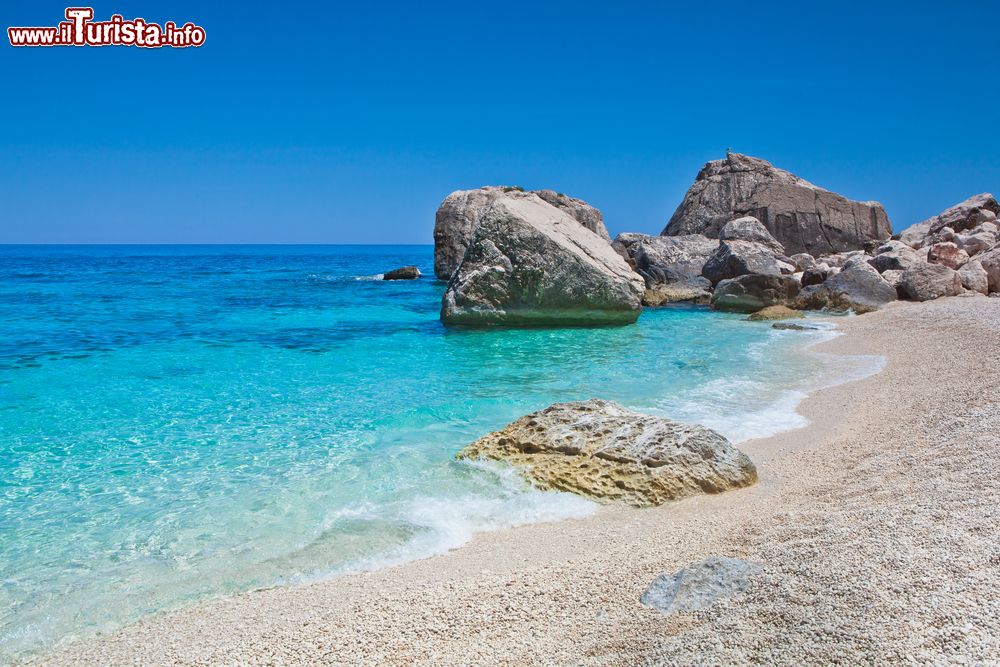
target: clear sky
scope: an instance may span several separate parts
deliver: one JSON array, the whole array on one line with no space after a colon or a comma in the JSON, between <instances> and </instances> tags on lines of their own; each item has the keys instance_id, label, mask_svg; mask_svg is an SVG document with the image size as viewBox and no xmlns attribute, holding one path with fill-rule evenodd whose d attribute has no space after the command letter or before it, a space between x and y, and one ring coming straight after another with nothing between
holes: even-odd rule
<instances>
[{"instance_id":1,"label":"clear sky","mask_svg":"<svg viewBox=\"0 0 1000 667\"><path fill-rule=\"evenodd\" d=\"M454 3L422 2L144 2L119 0L94 4L98 20L116 13L160 23L191 21L206 28L208 41L199 49L76 48L20 49L0 44L0 76L5 87L0 121L0 242L357 243L429 243L437 203L452 190L495 184L549 187L587 200L603 210L610 230L659 233L704 161L721 157L727 148L759 156L846 197L883 201L897 231L979 191L1000 191L1000 2L976 2L552 2ZM0 10L4 26L57 25L66 5L47 0L7 1Z\"/></svg>"}]
</instances>

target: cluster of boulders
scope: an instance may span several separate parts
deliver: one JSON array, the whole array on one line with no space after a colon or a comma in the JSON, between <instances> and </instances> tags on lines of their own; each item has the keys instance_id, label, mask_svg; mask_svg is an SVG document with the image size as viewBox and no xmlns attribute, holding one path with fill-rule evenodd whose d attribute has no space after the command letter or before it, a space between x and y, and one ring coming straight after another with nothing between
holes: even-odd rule
<instances>
[{"instance_id":1,"label":"cluster of boulders","mask_svg":"<svg viewBox=\"0 0 1000 667\"><path fill-rule=\"evenodd\" d=\"M510 186L455 192L445 199L437 213L435 227L435 274L449 283L441 307L445 324L480 325L601 325L634 323L643 305L657 306L672 302L710 303L716 309L752 313L775 305L797 310L818 309L871 312L897 299L924 300L970 293L1000 293L1000 253L996 198L981 193L893 237L889 220L880 203L853 201L809 183L758 158L732 153L705 165L660 236L623 232L611 242L599 211L582 200L549 190L528 191Z\"/></svg>"}]
</instances>

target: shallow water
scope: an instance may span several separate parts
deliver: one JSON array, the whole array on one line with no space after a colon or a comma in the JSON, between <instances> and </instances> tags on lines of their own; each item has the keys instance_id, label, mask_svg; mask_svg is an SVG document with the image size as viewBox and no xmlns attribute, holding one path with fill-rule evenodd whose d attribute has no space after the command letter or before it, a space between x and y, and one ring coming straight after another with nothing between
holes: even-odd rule
<instances>
[{"instance_id":1,"label":"shallow water","mask_svg":"<svg viewBox=\"0 0 1000 667\"><path fill-rule=\"evenodd\" d=\"M588 514L594 505L572 495L532 491L510 472L452 460L461 446L529 411L560 401L604 397L644 411L707 424L738 442L804 424L793 409L806 391L871 362L797 353L804 344L830 334L784 331L694 306L646 310L635 326L601 329L445 330L437 319L443 284L432 278L432 251L426 246L6 247L0 254L0 662L203 597L413 559L460 545L478 530ZM416 281L380 282L378 273L405 264L417 264L427 276Z\"/></svg>"}]
</instances>

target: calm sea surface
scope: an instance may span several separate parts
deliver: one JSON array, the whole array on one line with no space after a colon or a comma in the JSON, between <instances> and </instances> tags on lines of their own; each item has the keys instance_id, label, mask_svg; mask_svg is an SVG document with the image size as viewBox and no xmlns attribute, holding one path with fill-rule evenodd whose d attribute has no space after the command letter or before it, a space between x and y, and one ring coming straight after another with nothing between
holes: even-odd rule
<instances>
[{"instance_id":1,"label":"calm sea surface","mask_svg":"<svg viewBox=\"0 0 1000 667\"><path fill-rule=\"evenodd\" d=\"M604 397L641 410L710 425L737 441L803 424L793 409L805 391L838 375L860 372L862 362L799 353L805 343L830 334L787 332L694 306L647 310L635 326L605 329L448 331L437 320L443 284L433 279L430 246L0 246L0 663L158 611L220 594L410 560L460 545L476 531L588 514L595 506L575 496L534 491L503 469L455 462L453 456L463 445L519 416L557 401ZM378 273L412 263L428 275L416 281L380 282Z\"/></svg>"}]
</instances>

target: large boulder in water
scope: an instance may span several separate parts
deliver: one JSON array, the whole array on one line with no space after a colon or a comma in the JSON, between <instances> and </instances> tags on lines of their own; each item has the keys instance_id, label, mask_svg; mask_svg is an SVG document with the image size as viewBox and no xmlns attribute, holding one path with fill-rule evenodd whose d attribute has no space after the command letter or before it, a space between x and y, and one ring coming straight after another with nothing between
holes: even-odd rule
<instances>
[{"instance_id":1,"label":"large boulder in water","mask_svg":"<svg viewBox=\"0 0 1000 667\"><path fill-rule=\"evenodd\" d=\"M434 239L435 251L434 264L435 276L447 281L458 266L481 219L498 198L530 197L534 193L545 202L559 209L605 240L610 241L599 210L580 200L549 190L540 190L535 193L525 192L520 188L507 186L488 186L477 189L452 192L441 204L435 216Z\"/></svg>"},{"instance_id":2,"label":"large boulder in water","mask_svg":"<svg viewBox=\"0 0 1000 667\"><path fill-rule=\"evenodd\" d=\"M460 458L483 458L507 461L539 487L582 494L603 501L618 501L638 506L653 505L699 493L716 493L751 485L757 481L755 465L724 437L708 428L637 413L612 402L594 399L586 401L556 404L521 418L502 429L477 440L459 453Z\"/></svg>"},{"instance_id":3,"label":"large boulder in water","mask_svg":"<svg viewBox=\"0 0 1000 667\"><path fill-rule=\"evenodd\" d=\"M748 274L721 281L716 287L711 300L712 307L718 310L753 313L770 306L788 304L796 298L800 289L799 281L790 276L766 274Z\"/></svg>"},{"instance_id":4,"label":"large boulder in water","mask_svg":"<svg viewBox=\"0 0 1000 667\"><path fill-rule=\"evenodd\" d=\"M801 309L817 309L852 310L859 314L874 311L897 299L896 288L880 276L878 271L868 263L864 255L849 259L842 270L822 283L804 288L794 302L794 307Z\"/></svg>"},{"instance_id":5,"label":"large boulder in water","mask_svg":"<svg viewBox=\"0 0 1000 667\"><path fill-rule=\"evenodd\" d=\"M514 196L497 197L479 221L461 263L452 276L443 298L441 317L446 324L481 326L492 325L529 326L580 326L626 324L634 322L640 313L644 286L641 279L604 239L582 226L572 217L530 193L518 193Z\"/></svg>"},{"instance_id":6,"label":"large boulder in water","mask_svg":"<svg viewBox=\"0 0 1000 667\"><path fill-rule=\"evenodd\" d=\"M725 223L741 216L752 216L758 219L790 254L805 252L815 256L863 248L866 242L886 240L891 234L891 227L884 209L879 203L853 201L814 185L759 158L733 153L724 159L709 162L703 168L663 231L663 235L701 234L716 238Z\"/></svg>"}]
</instances>

